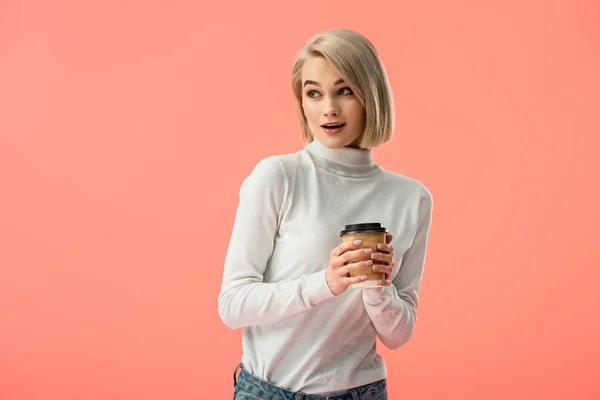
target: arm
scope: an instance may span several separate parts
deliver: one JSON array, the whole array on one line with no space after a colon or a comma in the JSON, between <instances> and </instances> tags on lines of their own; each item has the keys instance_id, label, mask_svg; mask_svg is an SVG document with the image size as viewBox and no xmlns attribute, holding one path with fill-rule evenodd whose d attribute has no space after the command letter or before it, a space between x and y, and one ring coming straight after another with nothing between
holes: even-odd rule
<instances>
[{"instance_id":1,"label":"arm","mask_svg":"<svg viewBox=\"0 0 600 400\"><path fill-rule=\"evenodd\" d=\"M418 300L430 233L432 210L432 198L430 192L424 187L424 194L420 197L419 214L414 240L410 248L404 253L398 272L391 285L383 288L363 289L363 299L366 310L375 327L377 333L383 344L390 349L397 349L408 341L413 333L417 318Z\"/></svg>"},{"instance_id":2,"label":"arm","mask_svg":"<svg viewBox=\"0 0 600 400\"><path fill-rule=\"evenodd\" d=\"M280 219L280 211L287 189L287 182L282 164L278 159L271 157L262 160L244 181L240 190L240 200L226 258L221 289L218 299L218 309L220 317L225 324L233 329L250 326L274 323L311 308L328 298L334 297L325 281L325 270L303 276L298 279L271 283L263 283L263 276L272 253Z\"/></svg>"}]
</instances>

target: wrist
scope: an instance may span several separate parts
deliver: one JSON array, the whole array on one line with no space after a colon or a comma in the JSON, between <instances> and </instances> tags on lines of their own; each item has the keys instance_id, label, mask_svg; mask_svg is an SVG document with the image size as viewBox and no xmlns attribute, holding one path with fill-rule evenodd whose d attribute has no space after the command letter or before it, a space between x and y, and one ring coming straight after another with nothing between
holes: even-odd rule
<instances>
[{"instance_id":1,"label":"wrist","mask_svg":"<svg viewBox=\"0 0 600 400\"><path fill-rule=\"evenodd\" d=\"M328 267L325 271L325 279L327 286L331 292L331 293L335 295L329 282L329 269Z\"/></svg>"},{"instance_id":2,"label":"wrist","mask_svg":"<svg viewBox=\"0 0 600 400\"><path fill-rule=\"evenodd\" d=\"M325 277L326 283L330 291L334 296L337 296L341 293L336 293L333 286L330 283L329 278L329 274L330 272L328 267L325 271Z\"/></svg>"}]
</instances>

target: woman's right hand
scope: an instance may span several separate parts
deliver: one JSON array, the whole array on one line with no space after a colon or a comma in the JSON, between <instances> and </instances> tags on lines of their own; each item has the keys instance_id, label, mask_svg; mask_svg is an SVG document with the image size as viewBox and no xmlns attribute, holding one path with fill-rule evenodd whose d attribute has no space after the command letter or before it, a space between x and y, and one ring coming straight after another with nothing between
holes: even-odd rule
<instances>
[{"instance_id":1,"label":"woman's right hand","mask_svg":"<svg viewBox=\"0 0 600 400\"><path fill-rule=\"evenodd\" d=\"M344 242L332 250L330 254L330 260L325 275L328 286L332 293L337 296L346 291L351 284L360 283L368 277L364 275L350 278L349 273L355 269L373 265L373 260L368 260L351 263L347 263L351 260L372 252L372 249L357 248L363 243L359 239L352 242Z\"/></svg>"}]
</instances>

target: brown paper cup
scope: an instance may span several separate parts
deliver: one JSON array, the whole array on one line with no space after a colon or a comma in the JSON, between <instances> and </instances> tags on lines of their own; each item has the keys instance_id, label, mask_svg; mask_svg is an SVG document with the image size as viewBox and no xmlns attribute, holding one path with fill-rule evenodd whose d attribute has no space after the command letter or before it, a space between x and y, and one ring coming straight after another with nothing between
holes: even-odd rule
<instances>
[{"instance_id":1,"label":"brown paper cup","mask_svg":"<svg viewBox=\"0 0 600 400\"><path fill-rule=\"evenodd\" d=\"M374 252L378 252L378 243L385 243L386 232L372 232L366 231L360 232L359 229L348 229L362 225L374 225L372 224L356 224L352 225L347 225L345 230L341 234L343 242L350 242L358 239L363 241L359 248L371 248ZM351 287L356 288L366 288L379 287L378 282L380 280L384 280L386 276L384 272L379 272L373 271L372 267L376 264L385 264L385 262L378 260L373 260L373 265L358 269L354 271L350 272L350 276L355 277L363 275L367 275L367 280L356 284L352 284ZM371 254L365 254L349 261L348 264L371 259Z\"/></svg>"}]
</instances>

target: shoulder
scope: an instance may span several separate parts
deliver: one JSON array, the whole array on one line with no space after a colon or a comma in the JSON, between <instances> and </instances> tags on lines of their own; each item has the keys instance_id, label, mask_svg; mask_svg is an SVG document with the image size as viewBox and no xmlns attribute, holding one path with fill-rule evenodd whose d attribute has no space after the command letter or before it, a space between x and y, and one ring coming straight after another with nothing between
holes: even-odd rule
<instances>
[{"instance_id":1,"label":"shoulder","mask_svg":"<svg viewBox=\"0 0 600 400\"><path fill-rule=\"evenodd\" d=\"M268 156L261 159L255 164L250 173L245 179L242 185L242 188L249 186L265 191L275 191L286 192L290 184L290 180L293 181L297 169L301 162L301 156L299 151L298 153L279 154Z\"/></svg>"},{"instance_id":2,"label":"shoulder","mask_svg":"<svg viewBox=\"0 0 600 400\"><path fill-rule=\"evenodd\" d=\"M253 174L257 174L268 179L277 179L282 180L285 182L294 182L299 174L309 166L308 158L306 154L306 150L302 149L294 153L285 153L273 155L262 159L258 162L254 169Z\"/></svg>"},{"instance_id":3,"label":"shoulder","mask_svg":"<svg viewBox=\"0 0 600 400\"><path fill-rule=\"evenodd\" d=\"M282 178L283 172L283 167L281 162L278 156L270 156L261 159L256 163L251 172L250 177L259 178L270 180L274 179L276 180Z\"/></svg>"},{"instance_id":4,"label":"shoulder","mask_svg":"<svg viewBox=\"0 0 600 400\"><path fill-rule=\"evenodd\" d=\"M415 178L411 177L384 169L382 169L385 178L389 187L394 191L402 191L406 195L413 198L420 203L421 207L431 207L433 203L433 196L431 190L421 181Z\"/></svg>"},{"instance_id":5,"label":"shoulder","mask_svg":"<svg viewBox=\"0 0 600 400\"><path fill-rule=\"evenodd\" d=\"M261 159L256 163L249 174L244 180L242 184L242 190L250 188L254 188L258 190L267 190L275 188L282 188L285 184L285 173L281 162L277 156L270 156Z\"/></svg>"},{"instance_id":6,"label":"shoulder","mask_svg":"<svg viewBox=\"0 0 600 400\"><path fill-rule=\"evenodd\" d=\"M295 183L300 179L299 176L312 169L311 159L305 148L295 152L275 154L261 159L256 163L251 173L246 179L246 181L261 181L261 184L269 187L277 187L286 191L294 187Z\"/></svg>"},{"instance_id":7,"label":"shoulder","mask_svg":"<svg viewBox=\"0 0 600 400\"><path fill-rule=\"evenodd\" d=\"M258 161L254 168L252 174L260 175L266 178L270 178L274 179L278 178L283 179L287 179L290 174L294 172L303 162L302 151L299 151L295 153L278 154L266 157Z\"/></svg>"}]
</instances>

